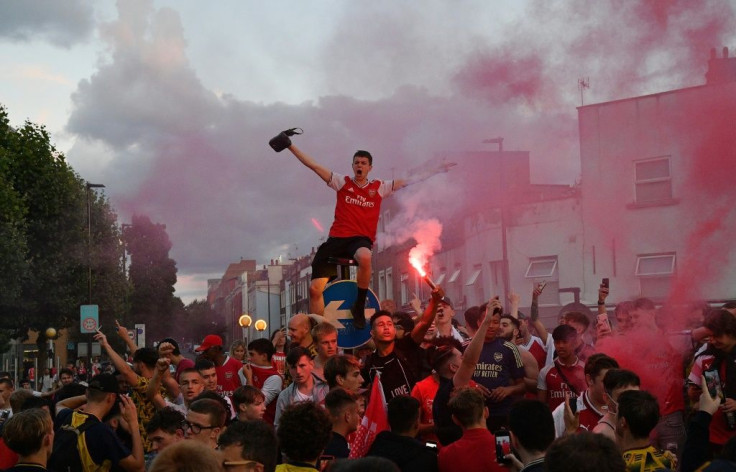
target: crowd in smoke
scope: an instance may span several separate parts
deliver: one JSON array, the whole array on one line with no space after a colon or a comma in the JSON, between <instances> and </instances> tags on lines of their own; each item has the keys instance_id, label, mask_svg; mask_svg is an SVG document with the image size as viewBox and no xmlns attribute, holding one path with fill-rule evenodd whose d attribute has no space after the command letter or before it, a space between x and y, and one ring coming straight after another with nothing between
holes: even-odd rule
<instances>
[{"instance_id":1,"label":"crowd in smoke","mask_svg":"<svg viewBox=\"0 0 736 472\"><path fill-rule=\"evenodd\" d=\"M126 343L126 353L116 351L101 330L94 336L103 349L103 357L70 363L58 373L46 368L43 374L15 385L8 372L0 373L0 468L31 462L57 470L88 470L81 464L110 462L124 470L226 470L253 460L254 470L287 471L299 466L328 471L357 470L374 460L383 465L382 470L522 470L618 470L656 466L658 470L712 470L733 460L736 422L733 418L733 372L723 363L736 347L736 303L712 307L702 302L687 305L688 330L674 333L666 322L678 307L658 306L648 299L616 300L605 283L600 286L597 314L580 305L573 312L563 306L555 326L546 326L539 321L538 299L545 287L534 284L529 314L518 311L519 294L509 293L510 306L504 307L497 297L460 315L439 287L416 314L386 310L396 304L391 300L380 301L383 309L370 317L370 342L355 349L340 349L338 328L319 315L297 314L267 339L228 341L210 333L189 353L172 338L159 339L152 347L136 346L124 326L104 330ZM685 348L673 348L672 335L690 340ZM579 456L583 443L587 456Z\"/></svg>"}]
</instances>

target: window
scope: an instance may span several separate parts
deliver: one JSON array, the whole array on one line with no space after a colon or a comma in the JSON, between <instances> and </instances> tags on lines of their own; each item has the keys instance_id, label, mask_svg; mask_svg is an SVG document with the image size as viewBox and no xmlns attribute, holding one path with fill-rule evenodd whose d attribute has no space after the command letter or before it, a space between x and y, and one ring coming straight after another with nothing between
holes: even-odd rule
<instances>
[{"instance_id":1,"label":"window","mask_svg":"<svg viewBox=\"0 0 736 472\"><path fill-rule=\"evenodd\" d=\"M386 291L386 284L385 271L381 270L383 271L379 271L378 294L379 300L384 300L386 299L385 295Z\"/></svg>"},{"instance_id":2,"label":"window","mask_svg":"<svg viewBox=\"0 0 736 472\"><path fill-rule=\"evenodd\" d=\"M542 293L539 298L539 305L560 305L559 288L559 276L557 266L558 261L556 256L531 258L525 274L525 278L535 279L536 282L546 281L546 285Z\"/></svg>"},{"instance_id":3,"label":"window","mask_svg":"<svg viewBox=\"0 0 736 472\"><path fill-rule=\"evenodd\" d=\"M457 281L460 275L461 269L461 267L456 267L455 271L452 274L448 280L447 283L453 283Z\"/></svg>"},{"instance_id":4,"label":"window","mask_svg":"<svg viewBox=\"0 0 736 472\"><path fill-rule=\"evenodd\" d=\"M639 278L640 286L640 295L644 297L655 299L663 299L668 296L672 279L674 275L676 266L676 253L662 253L660 254L647 254L637 256L636 270L635 273Z\"/></svg>"},{"instance_id":5,"label":"window","mask_svg":"<svg viewBox=\"0 0 736 472\"><path fill-rule=\"evenodd\" d=\"M480 275L482 270L480 265L475 265L472 273L468 279L465 284L467 286L471 286L475 284L478 279Z\"/></svg>"},{"instance_id":6,"label":"window","mask_svg":"<svg viewBox=\"0 0 736 472\"><path fill-rule=\"evenodd\" d=\"M441 285L444 280L446 276L446 273L443 269L440 274L436 280L434 280L435 284L437 285Z\"/></svg>"},{"instance_id":7,"label":"window","mask_svg":"<svg viewBox=\"0 0 736 472\"><path fill-rule=\"evenodd\" d=\"M555 257L551 258L534 258L530 260L525 276L527 278L551 278L556 274L557 258Z\"/></svg>"},{"instance_id":8,"label":"window","mask_svg":"<svg viewBox=\"0 0 736 472\"><path fill-rule=\"evenodd\" d=\"M676 258L675 253L666 253L662 254L644 255L637 256L636 275L640 277L655 277L670 276L674 273Z\"/></svg>"},{"instance_id":9,"label":"window","mask_svg":"<svg viewBox=\"0 0 736 472\"><path fill-rule=\"evenodd\" d=\"M468 302L473 305L479 305L485 301L482 268L482 264L477 264L473 266L473 271L465 284L469 289L467 290Z\"/></svg>"},{"instance_id":10,"label":"window","mask_svg":"<svg viewBox=\"0 0 736 472\"><path fill-rule=\"evenodd\" d=\"M385 272L386 276L386 286L385 299L393 299L393 283L392 268L387 268Z\"/></svg>"},{"instance_id":11,"label":"window","mask_svg":"<svg viewBox=\"0 0 736 472\"><path fill-rule=\"evenodd\" d=\"M489 269L491 281L491 286L495 289L499 287L502 283L503 265L503 261L489 261ZM496 290L492 290L493 293L500 293Z\"/></svg>"},{"instance_id":12,"label":"window","mask_svg":"<svg viewBox=\"0 0 736 472\"><path fill-rule=\"evenodd\" d=\"M671 183L670 160L669 156L660 158L650 159L639 161L635 161L635 200L637 204L645 204L661 202L666 202L672 200L672 188Z\"/></svg>"}]
</instances>

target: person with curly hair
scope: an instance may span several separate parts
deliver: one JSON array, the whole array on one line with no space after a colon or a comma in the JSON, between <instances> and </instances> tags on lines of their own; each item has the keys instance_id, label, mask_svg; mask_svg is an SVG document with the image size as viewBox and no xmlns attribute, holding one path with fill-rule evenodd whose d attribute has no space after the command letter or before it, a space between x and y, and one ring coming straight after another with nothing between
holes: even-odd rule
<instances>
[{"instance_id":1,"label":"person with curly hair","mask_svg":"<svg viewBox=\"0 0 736 472\"><path fill-rule=\"evenodd\" d=\"M316 467L322 453L330 440L332 428L331 420L322 407L310 401L294 403L285 409L280 420L277 435L282 452L285 457L285 463L276 466L276 472L313 472Z\"/></svg>"}]
</instances>

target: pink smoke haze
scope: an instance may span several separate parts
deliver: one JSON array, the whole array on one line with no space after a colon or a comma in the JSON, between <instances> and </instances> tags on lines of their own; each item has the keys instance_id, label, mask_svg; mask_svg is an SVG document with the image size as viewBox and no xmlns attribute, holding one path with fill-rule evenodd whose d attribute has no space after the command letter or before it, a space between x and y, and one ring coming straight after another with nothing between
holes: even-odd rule
<instances>
[{"instance_id":1,"label":"pink smoke haze","mask_svg":"<svg viewBox=\"0 0 736 472\"><path fill-rule=\"evenodd\" d=\"M332 219L335 193L287 151L276 154L267 145L268 140L281 130L300 125L306 133L292 140L328 170L350 175L351 157L356 149L368 149L375 158L371 178L392 179L419 170L443 153L492 150L482 140L503 135L505 149L530 151L531 183L573 183L580 180L577 108L580 104L579 77L590 77L590 88L583 91L586 105L702 84L709 48L733 43L734 7L727 2L533 0L513 6L517 15L507 15L487 2L427 0L421 7L365 2L345 2L335 9L333 22L302 25L323 31L320 51L309 65L300 48L267 49L283 40L264 45L263 55L278 58L280 75L323 86L313 96L293 104L241 98L249 89L251 78L242 78L242 90L219 90L204 81L188 54L186 27L175 8L159 8L152 1L118 2L118 17L99 28L107 46L89 77L79 82L66 131L78 137L69 159L93 162L81 175L107 185L107 191L123 222L135 213L166 224L181 275L216 273L241 256L267 260L282 255L301 256L318 243L309 227ZM726 184L732 173L734 147L697 150L690 182L679 189L683 206L691 194L700 199L691 221L682 223L682 230L691 235L692 263L678 252L678 300L698 298L695 286L717 279L726 257L724 232L714 222L721 216L724 228L734 228L733 216L720 209L733 194ZM377 244L396 244L414 239L423 265L439 248L443 217L475 211L484 200L477 198L485 175L463 168L475 180L459 189L458 168L396 193L401 210L378 236ZM587 223L605 234L609 250L626 251L640 235L628 234L621 202L601 200ZM289 88L289 81L259 75L258 65L244 52L258 49L258 43L226 48L222 56L250 67L254 80ZM718 120L718 102L701 117L680 117L684 126L694 126L717 137L727 129L707 129L710 122L734 123L732 116ZM282 21L273 21L268 30L275 38L292 38L294 32ZM625 155L615 137L600 145ZM631 296L612 290L613 302Z\"/></svg>"}]
</instances>

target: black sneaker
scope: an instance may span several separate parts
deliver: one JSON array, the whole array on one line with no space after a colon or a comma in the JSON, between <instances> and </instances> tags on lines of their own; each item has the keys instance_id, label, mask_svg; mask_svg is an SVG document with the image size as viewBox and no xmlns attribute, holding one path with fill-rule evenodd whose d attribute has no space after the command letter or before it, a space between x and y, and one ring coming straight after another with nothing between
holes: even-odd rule
<instances>
[{"instance_id":1,"label":"black sneaker","mask_svg":"<svg viewBox=\"0 0 736 472\"><path fill-rule=\"evenodd\" d=\"M364 329L366 325L365 312L364 306L358 307L356 302L350 309L351 313L353 317L353 325L356 329L360 330Z\"/></svg>"}]
</instances>

